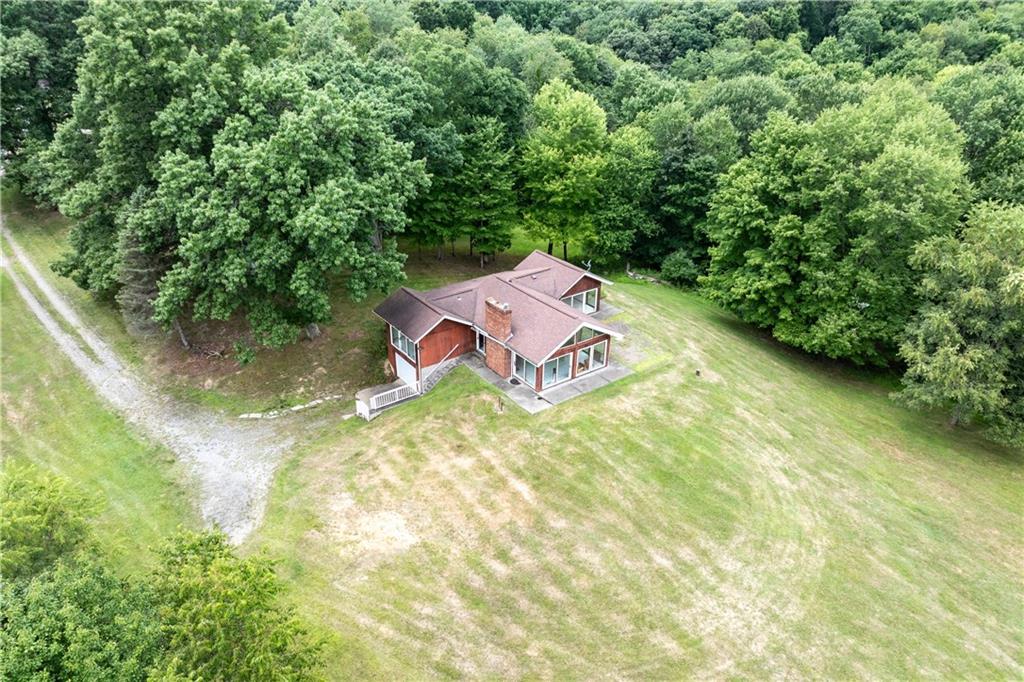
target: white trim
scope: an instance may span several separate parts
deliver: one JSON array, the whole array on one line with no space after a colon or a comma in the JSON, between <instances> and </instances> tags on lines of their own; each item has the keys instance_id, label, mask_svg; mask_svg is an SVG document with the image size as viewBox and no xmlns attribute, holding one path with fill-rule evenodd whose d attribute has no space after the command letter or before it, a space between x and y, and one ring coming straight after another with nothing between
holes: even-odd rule
<instances>
[{"instance_id":1,"label":"white trim","mask_svg":"<svg viewBox=\"0 0 1024 682\"><path fill-rule=\"evenodd\" d=\"M407 335L400 329L394 325L388 323L389 327L389 343L397 352L402 354L407 360L412 362L415 366L419 367L419 355L420 351L418 342ZM406 338L414 345L415 353L415 358L411 357L405 349L395 344L394 337L394 332L398 332L399 335Z\"/></svg>"},{"instance_id":2,"label":"white trim","mask_svg":"<svg viewBox=\"0 0 1024 682\"><path fill-rule=\"evenodd\" d=\"M530 388L533 392L537 393L536 386L536 378L538 366L527 358L513 351L509 351L512 353L511 366L511 376L518 379ZM524 362L534 367L534 373L533 380L528 383L526 379L516 373L515 365L517 358L522 358Z\"/></svg>"},{"instance_id":3,"label":"white trim","mask_svg":"<svg viewBox=\"0 0 1024 682\"><path fill-rule=\"evenodd\" d=\"M575 281L562 292L562 297L571 289L583 279L583 277L589 277L610 286L615 284L611 281L597 275L589 271L584 271Z\"/></svg>"},{"instance_id":4,"label":"white trim","mask_svg":"<svg viewBox=\"0 0 1024 682\"><path fill-rule=\"evenodd\" d=\"M569 340L575 336L578 331L584 327L589 327L608 335L613 338L620 340L623 338L622 334L596 325L584 322L577 326L570 335L569 335L542 359L538 364L541 365L549 359L558 351L562 349Z\"/></svg>"},{"instance_id":5,"label":"white trim","mask_svg":"<svg viewBox=\"0 0 1024 682\"><path fill-rule=\"evenodd\" d=\"M555 386L563 384L574 380L573 372L575 361L575 353L571 352L563 355L547 359L539 365L541 372L541 392ZM555 375L557 379L558 365L562 358L568 358L568 365L569 369L568 376L563 379L555 381L553 383L545 385L545 366L550 362L556 362L556 366Z\"/></svg>"},{"instance_id":6,"label":"white trim","mask_svg":"<svg viewBox=\"0 0 1024 682\"><path fill-rule=\"evenodd\" d=\"M560 302L579 312L589 315L599 310L600 296L600 287L587 289L570 294L566 294L559 298ZM587 293L595 292L595 305L592 311L585 310ZM572 306L571 299L577 296L582 296L583 300L582 307L578 309ZM570 302L565 301L566 297L570 299Z\"/></svg>"}]
</instances>

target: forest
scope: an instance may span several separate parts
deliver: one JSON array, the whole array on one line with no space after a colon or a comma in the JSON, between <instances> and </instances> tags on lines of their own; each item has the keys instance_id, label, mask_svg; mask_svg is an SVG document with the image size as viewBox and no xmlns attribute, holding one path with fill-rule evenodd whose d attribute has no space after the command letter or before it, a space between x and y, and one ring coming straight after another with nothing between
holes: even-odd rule
<instances>
[{"instance_id":1,"label":"forest","mask_svg":"<svg viewBox=\"0 0 1024 682\"><path fill-rule=\"evenodd\" d=\"M53 269L119 309L130 329L180 329L179 320L246 319L253 347L282 348L332 319L330 288L340 282L355 302L401 284L408 248L430 250L441 264L460 248L484 265L520 232L547 243L548 252L607 272L636 271L691 289L802 353L901 375L895 400L916 408L945 411L951 424L980 423L995 442L1024 446L1024 3L996 0L631 2L571 0L238 0L179 2L6 0L0 8L3 179L39 205L53 207L75 222L66 253ZM219 535L182 535L168 542L149 580L123 583L99 563L63 564L57 559L88 546L87 505L53 482L12 477L5 479L4 583L24 578L23 587L5 594L7 618L18 612L24 631L2 630L7 675L38 669L85 678L113 662L149 679L305 678L319 652L289 610L279 607L271 563L260 558L238 559ZM105 633L46 618L74 590L92 593ZM202 619L204 596L215 592L246 605L212 623ZM78 646L93 658L32 649L33 638ZM225 651L238 628L252 645L244 661ZM129 643L115 654L96 644L104 638ZM198 642L187 641L197 627L214 628Z\"/></svg>"},{"instance_id":2,"label":"forest","mask_svg":"<svg viewBox=\"0 0 1024 682\"><path fill-rule=\"evenodd\" d=\"M397 237L438 253L463 241L482 261L508 247L515 229L548 242L548 251L604 268L642 267L677 285L690 286L788 344L813 354L905 372L901 399L912 405L949 408L952 421L981 417L1000 440L1021 443L1024 418L1024 207L1024 4L976 1L655 3L523 1L306 2L248 0L212 3L4 3L4 147L6 175L27 194L77 221L68 253L56 269L92 293L118 301L131 325L172 327L180 317L217 320L244 313L256 345L280 347L332 317L327 287L339 278L356 301L401 282L404 259Z\"/></svg>"}]
</instances>

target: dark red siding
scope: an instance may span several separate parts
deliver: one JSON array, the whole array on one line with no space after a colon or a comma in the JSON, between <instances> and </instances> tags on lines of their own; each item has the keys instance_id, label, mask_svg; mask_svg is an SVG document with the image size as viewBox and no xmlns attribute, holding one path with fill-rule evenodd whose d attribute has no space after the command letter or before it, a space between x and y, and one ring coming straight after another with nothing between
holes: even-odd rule
<instances>
[{"instance_id":1,"label":"dark red siding","mask_svg":"<svg viewBox=\"0 0 1024 682\"><path fill-rule=\"evenodd\" d=\"M560 298L564 298L573 294L597 288L597 309L600 310L602 290L601 287L601 282L588 276L584 275L578 282L567 290Z\"/></svg>"},{"instance_id":2,"label":"dark red siding","mask_svg":"<svg viewBox=\"0 0 1024 682\"><path fill-rule=\"evenodd\" d=\"M449 357L455 357L474 350L475 346L475 333L470 326L449 320L443 320L419 342L420 367L428 367L442 361L455 346L456 348Z\"/></svg>"}]
</instances>

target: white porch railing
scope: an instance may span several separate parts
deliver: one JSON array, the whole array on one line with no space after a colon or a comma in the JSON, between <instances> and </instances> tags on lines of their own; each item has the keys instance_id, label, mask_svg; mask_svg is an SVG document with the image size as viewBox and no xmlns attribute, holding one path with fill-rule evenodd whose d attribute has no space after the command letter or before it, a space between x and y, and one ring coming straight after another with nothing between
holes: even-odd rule
<instances>
[{"instance_id":1,"label":"white porch railing","mask_svg":"<svg viewBox=\"0 0 1024 682\"><path fill-rule=\"evenodd\" d=\"M417 387L407 384L376 395L370 399L370 409L375 410L380 409L394 403L414 396L418 394Z\"/></svg>"}]
</instances>

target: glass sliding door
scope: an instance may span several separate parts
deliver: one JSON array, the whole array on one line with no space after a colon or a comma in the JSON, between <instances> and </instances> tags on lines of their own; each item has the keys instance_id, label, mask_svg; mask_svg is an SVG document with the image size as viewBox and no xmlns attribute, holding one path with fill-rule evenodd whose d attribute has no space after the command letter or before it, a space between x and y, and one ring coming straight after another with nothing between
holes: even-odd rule
<instances>
[{"instance_id":1,"label":"glass sliding door","mask_svg":"<svg viewBox=\"0 0 1024 682\"><path fill-rule=\"evenodd\" d=\"M531 362L520 356L516 355L514 365L514 375L532 388L535 386L536 374L536 366Z\"/></svg>"},{"instance_id":2,"label":"glass sliding door","mask_svg":"<svg viewBox=\"0 0 1024 682\"><path fill-rule=\"evenodd\" d=\"M590 369L592 370L604 367L607 361L607 341L604 341L590 348L591 354L591 360Z\"/></svg>"},{"instance_id":3,"label":"glass sliding door","mask_svg":"<svg viewBox=\"0 0 1024 682\"><path fill-rule=\"evenodd\" d=\"M579 349L576 354L576 374L578 375L586 373L590 370L591 358L591 348L585 348Z\"/></svg>"},{"instance_id":4,"label":"glass sliding door","mask_svg":"<svg viewBox=\"0 0 1024 682\"><path fill-rule=\"evenodd\" d=\"M543 367L542 388L546 388L555 384L560 383L569 379L571 375L572 352L552 359L546 362Z\"/></svg>"}]
</instances>

